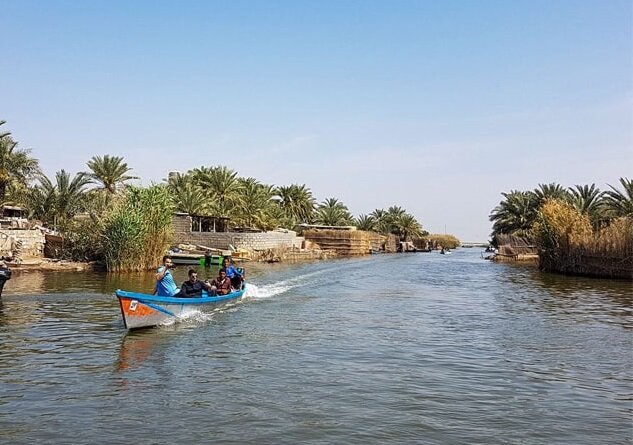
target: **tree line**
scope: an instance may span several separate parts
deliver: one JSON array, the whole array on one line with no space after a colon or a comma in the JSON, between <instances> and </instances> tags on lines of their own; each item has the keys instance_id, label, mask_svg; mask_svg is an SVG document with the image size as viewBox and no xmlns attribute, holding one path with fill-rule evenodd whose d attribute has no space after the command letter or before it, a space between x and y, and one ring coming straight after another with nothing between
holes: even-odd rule
<instances>
[{"instance_id":1,"label":"tree line","mask_svg":"<svg viewBox=\"0 0 633 445\"><path fill-rule=\"evenodd\" d=\"M20 148L9 132L1 132L5 121L0 121L0 203L18 205L26 210L30 219L40 220L45 225L88 243L96 229L108 223L112 233L101 235L113 245L113 239L123 239L124 227L138 234L144 232L139 223L133 225L132 216L136 207L142 208L151 213L146 195L157 199L156 206L169 215L175 211L201 216L229 217L231 226L264 230L273 230L277 228L295 228L303 224L314 224L332 226L355 226L362 230L371 230L384 234L393 234L405 241L428 235L414 216L398 206L375 210L368 215L362 214L355 218L343 202L333 196L318 203L311 190L304 183L278 186L265 184L252 177L240 177L237 172L226 166L203 166L194 168L183 174L177 173L171 174L160 184L143 188L130 185L130 181L139 178L132 174L132 169L120 156L93 156L86 164L87 170L73 174L62 169L51 179L42 172L38 160L31 156L31 150ZM87 235L78 229L77 215L87 217L92 228ZM148 218L139 214L136 219Z\"/></svg>"},{"instance_id":2,"label":"tree line","mask_svg":"<svg viewBox=\"0 0 633 445\"><path fill-rule=\"evenodd\" d=\"M619 179L619 187L608 185L609 189L602 192L595 184L587 185L577 185L567 188L557 183L541 184L533 190L524 191L514 190L502 193L504 199L491 211L490 220L493 224L491 237L500 234L504 234L530 237L533 233L532 229L539 216L539 211L548 200L556 200L567 204L588 218L594 230L598 230L608 225L614 220L621 217L633 217L633 180L624 177Z\"/></svg>"},{"instance_id":3,"label":"tree line","mask_svg":"<svg viewBox=\"0 0 633 445\"><path fill-rule=\"evenodd\" d=\"M539 254L539 267L543 270L568 274L615 278L633 279L633 182L627 178L619 178L620 187L609 185L609 190L601 191L594 184L565 188L558 184L542 184L532 191L514 191L503 193L504 199L491 213L490 218L493 223L493 243L497 242L497 235L513 235L525 238L537 246Z\"/></svg>"}]
</instances>

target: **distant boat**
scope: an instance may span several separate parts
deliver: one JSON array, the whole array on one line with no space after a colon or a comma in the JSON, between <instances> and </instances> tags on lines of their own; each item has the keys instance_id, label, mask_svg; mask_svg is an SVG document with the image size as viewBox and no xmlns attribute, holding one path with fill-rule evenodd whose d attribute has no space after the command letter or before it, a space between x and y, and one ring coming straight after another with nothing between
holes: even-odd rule
<instances>
[{"instance_id":1,"label":"distant boat","mask_svg":"<svg viewBox=\"0 0 633 445\"><path fill-rule=\"evenodd\" d=\"M155 326L171 320L181 319L197 311L207 312L219 307L238 301L243 295L245 291L245 286L241 290L225 295L209 296L204 290L201 297L194 298L178 297L168 297L125 291L118 289L115 293L119 301L124 324L127 329L132 329Z\"/></svg>"},{"instance_id":2,"label":"distant boat","mask_svg":"<svg viewBox=\"0 0 633 445\"><path fill-rule=\"evenodd\" d=\"M181 253L171 253L170 256L174 264L187 265L200 265L204 266L217 265L221 265L222 263L223 256L219 255L212 255L198 254L179 252Z\"/></svg>"}]
</instances>

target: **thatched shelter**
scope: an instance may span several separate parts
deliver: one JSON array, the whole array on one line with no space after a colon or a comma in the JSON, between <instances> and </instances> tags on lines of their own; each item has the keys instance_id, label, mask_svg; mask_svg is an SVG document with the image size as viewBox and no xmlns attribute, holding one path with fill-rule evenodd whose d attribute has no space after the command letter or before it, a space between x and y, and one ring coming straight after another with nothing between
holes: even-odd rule
<instances>
[{"instance_id":1,"label":"thatched shelter","mask_svg":"<svg viewBox=\"0 0 633 445\"><path fill-rule=\"evenodd\" d=\"M499 252L495 255L494 259L498 261L531 261L538 260L538 248L530 239L514 235L498 234L493 237L493 244L497 246Z\"/></svg>"}]
</instances>

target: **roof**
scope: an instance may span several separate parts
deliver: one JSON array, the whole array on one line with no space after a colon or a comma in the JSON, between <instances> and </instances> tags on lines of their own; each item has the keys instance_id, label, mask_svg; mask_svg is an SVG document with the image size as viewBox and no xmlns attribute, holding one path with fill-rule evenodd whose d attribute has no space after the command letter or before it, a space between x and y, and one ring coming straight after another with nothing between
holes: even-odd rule
<instances>
[{"instance_id":1,"label":"roof","mask_svg":"<svg viewBox=\"0 0 633 445\"><path fill-rule=\"evenodd\" d=\"M300 227L308 229L313 229L334 230L357 230L357 226L330 226L326 225L304 224L300 224Z\"/></svg>"}]
</instances>

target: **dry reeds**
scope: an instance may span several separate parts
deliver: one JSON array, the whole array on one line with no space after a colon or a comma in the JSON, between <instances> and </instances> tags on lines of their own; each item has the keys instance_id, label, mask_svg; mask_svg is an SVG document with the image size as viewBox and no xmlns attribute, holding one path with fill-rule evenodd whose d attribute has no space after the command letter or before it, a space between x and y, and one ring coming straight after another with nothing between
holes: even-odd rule
<instances>
[{"instance_id":1,"label":"dry reeds","mask_svg":"<svg viewBox=\"0 0 633 445\"><path fill-rule=\"evenodd\" d=\"M308 230L304 231L303 235L306 240L316 243L321 249L335 252L339 255L346 256L366 255L371 252L373 246L380 246L379 235L372 232L357 230L338 230L317 229L313 230Z\"/></svg>"},{"instance_id":2,"label":"dry reeds","mask_svg":"<svg viewBox=\"0 0 633 445\"><path fill-rule=\"evenodd\" d=\"M611 224L594 234L588 217L566 203L558 200L549 200L541 207L533 230L539 247L540 259L539 267L544 270L576 275L583 275L604 277L633 279L633 219L625 217L614 220Z\"/></svg>"},{"instance_id":3,"label":"dry reeds","mask_svg":"<svg viewBox=\"0 0 633 445\"><path fill-rule=\"evenodd\" d=\"M460 246L461 243L459 239L453 235L449 234L429 234L428 237L430 244L435 248L443 248L454 249Z\"/></svg>"}]
</instances>

